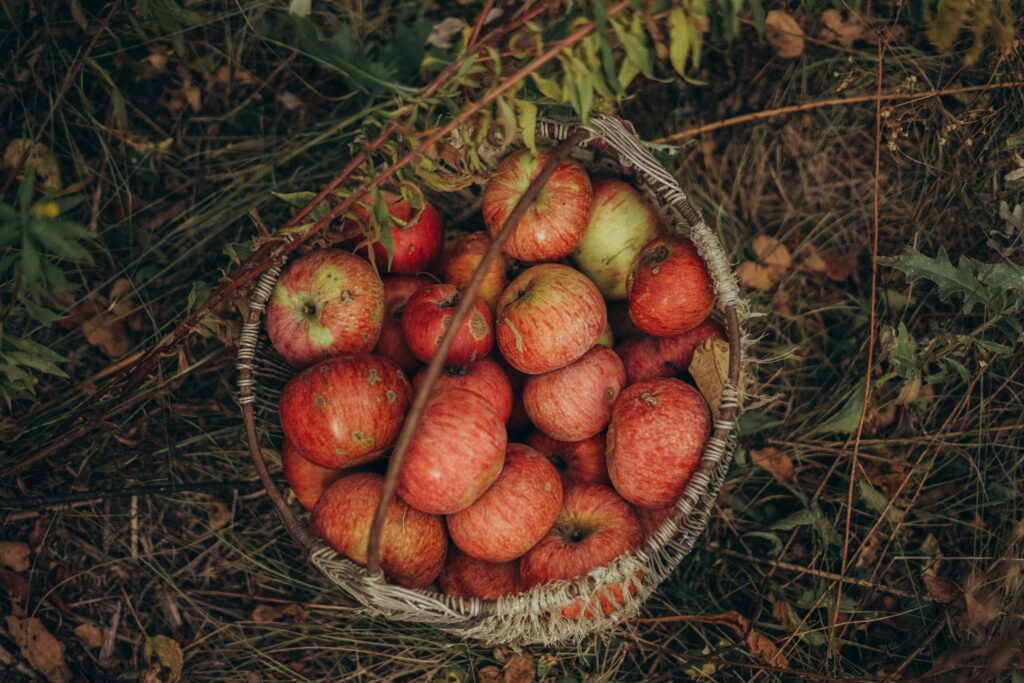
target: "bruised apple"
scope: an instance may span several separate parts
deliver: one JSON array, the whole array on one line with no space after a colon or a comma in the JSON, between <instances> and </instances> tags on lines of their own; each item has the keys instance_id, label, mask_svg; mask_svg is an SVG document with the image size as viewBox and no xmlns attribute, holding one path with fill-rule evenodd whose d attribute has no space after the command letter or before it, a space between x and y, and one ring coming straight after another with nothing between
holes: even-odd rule
<instances>
[{"instance_id":1,"label":"bruised apple","mask_svg":"<svg viewBox=\"0 0 1024 683\"><path fill-rule=\"evenodd\" d=\"M433 387L433 391L441 391L448 388L459 388L471 391L491 403L503 421L508 422L513 406L513 395L510 380L500 365L492 358L482 358L464 366L445 368L438 377ZM426 370L423 370L414 377L412 384L414 391L418 391L424 382Z\"/></svg>"},{"instance_id":2,"label":"bruised apple","mask_svg":"<svg viewBox=\"0 0 1024 683\"><path fill-rule=\"evenodd\" d=\"M390 579L407 588L426 588L436 579L443 566L447 551L448 540L443 521L440 517L415 510L397 497L388 506L381 535L380 552L381 568ZM310 532L341 555L361 566L366 567L371 524L384 486L384 476L365 472L344 476L326 489L311 513Z\"/></svg>"},{"instance_id":3,"label":"bruised apple","mask_svg":"<svg viewBox=\"0 0 1024 683\"><path fill-rule=\"evenodd\" d=\"M425 363L430 363L451 323L462 296L461 292L452 284L436 284L421 289L413 294L406 303L402 319L402 328L405 340L415 357ZM455 334L453 342L445 359L445 365L452 366L465 365L485 356L492 350L494 343L492 316L490 310L480 297L476 297L472 307Z\"/></svg>"},{"instance_id":4,"label":"bruised apple","mask_svg":"<svg viewBox=\"0 0 1024 683\"><path fill-rule=\"evenodd\" d=\"M495 600L501 597L515 594L521 591L518 567L518 562L513 561L497 563L484 561L466 554L455 548L450 548L448 558L440 574L438 581L444 593L459 597L475 598Z\"/></svg>"},{"instance_id":5,"label":"bruised apple","mask_svg":"<svg viewBox=\"0 0 1024 683\"><path fill-rule=\"evenodd\" d=\"M526 438L526 444L545 455L559 473L565 490L579 483L595 483L610 484L605 461L605 438L602 433L581 441L571 442L559 441L539 431L534 431Z\"/></svg>"},{"instance_id":6,"label":"bruised apple","mask_svg":"<svg viewBox=\"0 0 1024 683\"><path fill-rule=\"evenodd\" d=\"M681 236L667 236L652 240L640 253L627 283L630 316L640 329L653 336L670 336L679 334L695 327L711 313L714 302L714 291L711 276L693 243Z\"/></svg>"}]
</instances>

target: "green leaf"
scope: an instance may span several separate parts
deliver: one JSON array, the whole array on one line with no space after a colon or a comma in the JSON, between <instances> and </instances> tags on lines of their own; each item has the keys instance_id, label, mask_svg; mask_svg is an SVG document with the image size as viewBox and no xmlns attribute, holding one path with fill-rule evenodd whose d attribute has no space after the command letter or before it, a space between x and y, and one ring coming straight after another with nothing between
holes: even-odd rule
<instances>
[{"instance_id":1,"label":"green leaf","mask_svg":"<svg viewBox=\"0 0 1024 683\"><path fill-rule=\"evenodd\" d=\"M537 106L530 102L516 98L515 103L518 114L518 121L524 143L529 150L534 153L537 153L536 140Z\"/></svg>"},{"instance_id":2,"label":"green leaf","mask_svg":"<svg viewBox=\"0 0 1024 683\"><path fill-rule=\"evenodd\" d=\"M54 351L48 347L31 340L23 338L8 336L3 339L13 346L23 351L54 363L67 361L66 357Z\"/></svg>"},{"instance_id":3,"label":"green leaf","mask_svg":"<svg viewBox=\"0 0 1024 683\"><path fill-rule=\"evenodd\" d=\"M563 92L561 87L553 80L534 72L531 77L539 92L548 98L556 102L561 102Z\"/></svg>"},{"instance_id":4,"label":"green leaf","mask_svg":"<svg viewBox=\"0 0 1024 683\"><path fill-rule=\"evenodd\" d=\"M273 196L284 201L290 205L301 209L315 197L317 193L305 191L291 193L282 193L272 192ZM331 209L330 205L327 201L323 201L314 208L309 217L313 223L329 213Z\"/></svg>"},{"instance_id":5,"label":"green leaf","mask_svg":"<svg viewBox=\"0 0 1024 683\"><path fill-rule=\"evenodd\" d=\"M55 365L53 361L37 357L25 352L10 352L6 354L7 358L14 361L20 365L34 369L44 373L63 378L69 377L64 371Z\"/></svg>"},{"instance_id":6,"label":"green leaf","mask_svg":"<svg viewBox=\"0 0 1024 683\"><path fill-rule=\"evenodd\" d=\"M766 12L762 3L761 0L749 0L751 15L755 28L759 36L763 37L766 17Z\"/></svg>"},{"instance_id":7,"label":"green leaf","mask_svg":"<svg viewBox=\"0 0 1024 683\"><path fill-rule=\"evenodd\" d=\"M635 14L628 28L617 22L613 22L615 32L625 50L627 59L631 62L648 78L654 78L653 69L653 55L647 44L646 33L642 25L640 16Z\"/></svg>"},{"instance_id":8,"label":"green leaf","mask_svg":"<svg viewBox=\"0 0 1024 683\"><path fill-rule=\"evenodd\" d=\"M681 8L676 8L669 13L670 60L673 68L680 76L684 75L690 51L690 31L689 20Z\"/></svg>"},{"instance_id":9,"label":"green leaf","mask_svg":"<svg viewBox=\"0 0 1024 683\"><path fill-rule=\"evenodd\" d=\"M42 278L42 260L28 233L24 233L22 238L21 261L21 268L20 281L23 288L34 289L36 285Z\"/></svg>"},{"instance_id":10,"label":"green leaf","mask_svg":"<svg viewBox=\"0 0 1024 683\"><path fill-rule=\"evenodd\" d=\"M196 280L192 285L188 294L186 304L186 310L191 311L204 302L209 298L211 291L210 285L201 280Z\"/></svg>"},{"instance_id":11,"label":"green leaf","mask_svg":"<svg viewBox=\"0 0 1024 683\"><path fill-rule=\"evenodd\" d=\"M912 379L917 376L918 370L914 344L904 323L900 322L897 330L896 341L890 356L893 368L897 375L904 379Z\"/></svg>"},{"instance_id":12,"label":"green leaf","mask_svg":"<svg viewBox=\"0 0 1024 683\"><path fill-rule=\"evenodd\" d=\"M64 316L53 311L38 304L29 297L19 295L18 300L24 308L29 317L43 325L48 326L62 320Z\"/></svg>"},{"instance_id":13,"label":"green leaf","mask_svg":"<svg viewBox=\"0 0 1024 683\"><path fill-rule=\"evenodd\" d=\"M593 37L598 41L598 45L603 76L608 85L619 95L624 94L624 89L619 80L616 72L614 54L606 38L608 22L607 10L605 6L605 0L592 0L596 29Z\"/></svg>"},{"instance_id":14,"label":"green leaf","mask_svg":"<svg viewBox=\"0 0 1024 683\"><path fill-rule=\"evenodd\" d=\"M961 257L959 267L954 267L945 249L940 247L937 257L929 257L911 248L898 258L895 267L906 275L908 281L912 282L921 279L927 280L937 285L939 298L944 301L955 295L962 296L964 300L963 312L970 312L977 305L990 309L995 304L993 294L978 277L980 264L966 257ZM1024 279L1022 279L1017 288L1024 287Z\"/></svg>"},{"instance_id":15,"label":"green leaf","mask_svg":"<svg viewBox=\"0 0 1024 683\"><path fill-rule=\"evenodd\" d=\"M811 510L804 509L790 515L773 523L770 528L774 530L783 531L791 530L798 526L801 526L813 524L815 520L815 515Z\"/></svg>"},{"instance_id":16,"label":"green leaf","mask_svg":"<svg viewBox=\"0 0 1024 683\"><path fill-rule=\"evenodd\" d=\"M952 357L946 356L943 360L946 367L950 367L957 372L963 382L966 383L970 382L971 373L964 365Z\"/></svg>"},{"instance_id":17,"label":"green leaf","mask_svg":"<svg viewBox=\"0 0 1024 683\"><path fill-rule=\"evenodd\" d=\"M857 480L858 493L866 508L874 512L881 514L889 504L889 499L880 491L871 484L868 480L862 478ZM886 516L887 521L894 524L899 523L905 515L905 511L893 505L889 507Z\"/></svg>"},{"instance_id":18,"label":"green leaf","mask_svg":"<svg viewBox=\"0 0 1024 683\"><path fill-rule=\"evenodd\" d=\"M391 230L391 225L393 221L386 201L379 188L375 187L371 192L373 203L373 217L378 229L377 237L379 242L385 249L387 256L386 270L390 270L393 261L394 253L394 248Z\"/></svg>"},{"instance_id":19,"label":"green leaf","mask_svg":"<svg viewBox=\"0 0 1024 683\"><path fill-rule=\"evenodd\" d=\"M293 17L301 46L312 56L328 67L332 67L346 79L351 85L364 92L375 95L402 92L408 89L394 81L389 69L379 62L370 59L348 25L340 24L336 32L327 40L322 40L318 37L315 25L310 18Z\"/></svg>"},{"instance_id":20,"label":"green leaf","mask_svg":"<svg viewBox=\"0 0 1024 683\"><path fill-rule=\"evenodd\" d=\"M859 424L862 411L865 391L865 380L860 380L852 393L838 411L830 418L820 425L815 431L819 433L835 433L850 434L855 432Z\"/></svg>"},{"instance_id":21,"label":"green leaf","mask_svg":"<svg viewBox=\"0 0 1024 683\"><path fill-rule=\"evenodd\" d=\"M59 221L36 221L29 225L31 232L49 252L60 257L79 262L93 263L92 255L75 239L66 235Z\"/></svg>"}]
</instances>

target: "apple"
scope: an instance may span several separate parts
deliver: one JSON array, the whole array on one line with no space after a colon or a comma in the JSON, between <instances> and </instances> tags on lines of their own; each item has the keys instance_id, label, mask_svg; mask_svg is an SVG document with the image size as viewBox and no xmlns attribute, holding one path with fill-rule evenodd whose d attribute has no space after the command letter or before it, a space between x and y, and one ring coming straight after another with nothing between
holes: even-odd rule
<instances>
[{"instance_id":1,"label":"apple","mask_svg":"<svg viewBox=\"0 0 1024 683\"><path fill-rule=\"evenodd\" d=\"M394 498L388 506L381 535L380 552L381 568L390 579L407 588L424 589L435 580L443 567L448 547L448 540L443 521L440 517L415 510L399 498ZM310 532L341 555L361 566L366 567L371 524L384 486L384 476L364 471L342 477L326 489L311 513Z\"/></svg>"},{"instance_id":2,"label":"apple","mask_svg":"<svg viewBox=\"0 0 1024 683\"><path fill-rule=\"evenodd\" d=\"M277 282L266 308L266 330L274 347L289 363L304 368L333 355L368 352L376 345L381 332L384 304L384 291L380 278L368 262L344 251L335 249L322 249L310 252L292 261Z\"/></svg>"},{"instance_id":3,"label":"apple","mask_svg":"<svg viewBox=\"0 0 1024 683\"><path fill-rule=\"evenodd\" d=\"M334 357L300 372L287 383L280 396L279 411L281 425L286 437L312 462L322 467L335 468L347 467L373 460L396 439L411 400L411 390L407 378L394 362L382 357L364 354Z\"/></svg>"},{"instance_id":4,"label":"apple","mask_svg":"<svg viewBox=\"0 0 1024 683\"><path fill-rule=\"evenodd\" d=\"M513 230L502 250L512 258L526 262L557 261L569 255L578 244L587 227L591 211L592 189L589 177L584 169L574 161L566 159L558 164L554 172ZM526 148L510 155L503 160L485 187L482 198L482 210L485 224L492 238L499 234L507 219L533 179L538 175L551 153L546 149L535 154Z\"/></svg>"},{"instance_id":5,"label":"apple","mask_svg":"<svg viewBox=\"0 0 1024 683\"><path fill-rule=\"evenodd\" d=\"M672 368L675 374L682 373L688 369L694 353L707 339L713 338L725 340L727 335L721 325L713 320L706 319L695 327L676 336L657 338L657 351L663 362Z\"/></svg>"},{"instance_id":6,"label":"apple","mask_svg":"<svg viewBox=\"0 0 1024 683\"><path fill-rule=\"evenodd\" d=\"M615 349L623 363L628 385L660 378L666 378L675 376L675 370L664 362L659 352L657 339L645 335L641 337L628 339L620 343Z\"/></svg>"},{"instance_id":7,"label":"apple","mask_svg":"<svg viewBox=\"0 0 1024 683\"><path fill-rule=\"evenodd\" d=\"M705 400L695 388L677 379L660 379L630 385L621 394L614 407L607 435L607 465L614 487L623 498L640 507L657 508L666 506L678 499L698 467L710 434L711 420L709 408Z\"/></svg>"},{"instance_id":8,"label":"apple","mask_svg":"<svg viewBox=\"0 0 1024 683\"><path fill-rule=\"evenodd\" d=\"M391 359L405 372L411 375L422 363L413 355L406 342L401 327L401 318L408 300L416 291L434 283L431 279L425 276L397 275L384 278L383 282L385 302L382 328L379 340L374 350L375 354Z\"/></svg>"},{"instance_id":9,"label":"apple","mask_svg":"<svg viewBox=\"0 0 1024 683\"><path fill-rule=\"evenodd\" d=\"M532 422L544 433L558 440L573 442L589 438L601 432L608 424L614 403L626 382L626 372L618 355L610 349L602 346L596 346L569 365L547 373L532 376L527 380L523 393L523 400L526 411Z\"/></svg>"},{"instance_id":10,"label":"apple","mask_svg":"<svg viewBox=\"0 0 1024 683\"><path fill-rule=\"evenodd\" d=\"M656 211L632 185L613 177L593 180L593 200L588 226L572 255L573 260L577 267L595 283L607 300L623 300L627 298L626 282L640 252L649 242L664 233L662 222Z\"/></svg>"},{"instance_id":11,"label":"apple","mask_svg":"<svg viewBox=\"0 0 1024 683\"><path fill-rule=\"evenodd\" d=\"M447 517L448 530L453 542L464 552L474 557L491 562L508 562L521 556L538 542L551 528L562 506L563 498L562 486L557 470L542 454L524 444L508 444L503 470L485 493L470 506Z\"/></svg>"},{"instance_id":12,"label":"apple","mask_svg":"<svg viewBox=\"0 0 1024 683\"><path fill-rule=\"evenodd\" d=\"M610 484L605 461L605 437L601 434L577 442L566 442L557 440L539 431L534 431L526 438L526 444L545 455L560 474L564 489L580 483L595 483Z\"/></svg>"},{"instance_id":13,"label":"apple","mask_svg":"<svg viewBox=\"0 0 1024 683\"><path fill-rule=\"evenodd\" d=\"M413 294L407 302L402 317L402 329L407 344L416 358L425 363L430 361L448 329L461 298L461 292L452 284L435 284L421 289ZM476 297L468 315L457 332L445 361L446 366L458 366L465 365L485 356L492 350L494 344L493 319L490 310L480 297Z\"/></svg>"},{"instance_id":14,"label":"apple","mask_svg":"<svg viewBox=\"0 0 1024 683\"><path fill-rule=\"evenodd\" d=\"M402 498L415 508L433 514L451 514L470 507L501 474L507 442L505 427L495 408L478 395L464 389L451 388L440 392L432 392L410 444L398 478L397 489Z\"/></svg>"},{"instance_id":15,"label":"apple","mask_svg":"<svg viewBox=\"0 0 1024 683\"><path fill-rule=\"evenodd\" d=\"M663 507L655 508L646 508L638 507L636 510L641 526L645 540L651 537L672 514L675 510L675 502Z\"/></svg>"},{"instance_id":16,"label":"apple","mask_svg":"<svg viewBox=\"0 0 1024 683\"><path fill-rule=\"evenodd\" d=\"M387 251L378 234L366 235L369 226L373 223L369 209L361 204L356 204L352 211L355 217L349 217L344 221L342 230L345 235L356 234L355 243L364 242L364 236L376 238L366 247L367 257L372 251L372 258L378 269L395 274L410 274L428 270L440 254L443 242L443 230L439 214L430 204L424 203L418 212L406 198L390 192L382 192L394 223L388 228L392 245L392 259L389 265Z\"/></svg>"},{"instance_id":17,"label":"apple","mask_svg":"<svg viewBox=\"0 0 1024 683\"><path fill-rule=\"evenodd\" d=\"M652 240L640 253L627 283L630 316L640 329L653 336L670 336L679 334L695 327L711 313L714 302L713 282L704 262L693 243L681 236L669 236Z\"/></svg>"},{"instance_id":18,"label":"apple","mask_svg":"<svg viewBox=\"0 0 1024 683\"><path fill-rule=\"evenodd\" d=\"M522 391L529 376L522 373L510 365L499 353L496 359L505 372L510 382L513 398L512 408L509 417L506 421L508 435L510 439L526 434L532 427L524 407L522 399Z\"/></svg>"},{"instance_id":19,"label":"apple","mask_svg":"<svg viewBox=\"0 0 1024 683\"><path fill-rule=\"evenodd\" d=\"M307 511L312 510L316 503L327 486L339 478L342 474L341 470L326 468L320 466L310 461L286 438L283 442L280 453L282 466L286 480L293 491L297 500Z\"/></svg>"},{"instance_id":20,"label":"apple","mask_svg":"<svg viewBox=\"0 0 1024 683\"><path fill-rule=\"evenodd\" d=\"M468 286L492 241L486 231L477 231L465 235L456 242L445 258L441 270L443 281L464 290ZM489 267L476 294L484 300L493 313L500 295L507 285L506 272L510 265L508 257L503 253L498 255Z\"/></svg>"},{"instance_id":21,"label":"apple","mask_svg":"<svg viewBox=\"0 0 1024 683\"><path fill-rule=\"evenodd\" d=\"M597 287L578 271L560 264L542 264L527 269L508 286L500 298L496 312L497 342L502 355L513 367L527 374L541 374L566 366L584 355L596 342L604 330L607 320L605 304Z\"/></svg>"},{"instance_id":22,"label":"apple","mask_svg":"<svg viewBox=\"0 0 1024 683\"><path fill-rule=\"evenodd\" d=\"M637 548L642 540L642 532L636 513L615 491L606 485L589 483L575 485L565 493L563 506L553 527L542 540L520 559L520 576L527 588L557 580L571 580L585 575L593 569L606 565L619 556Z\"/></svg>"},{"instance_id":23,"label":"apple","mask_svg":"<svg viewBox=\"0 0 1024 683\"><path fill-rule=\"evenodd\" d=\"M518 562L513 561L498 563L494 563L472 557L453 547L449 549L448 558L441 572L438 580L443 592L451 596L495 600L501 597L515 594L521 591L518 567Z\"/></svg>"},{"instance_id":24,"label":"apple","mask_svg":"<svg viewBox=\"0 0 1024 683\"><path fill-rule=\"evenodd\" d=\"M449 388L461 388L472 392L491 403L503 421L507 422L511 414L513 403L512 387L509 379L502 367L492 358L482 358L467 365L447 368L441 372L433 387L433 391L439 391ZM414 377L412 384L413 390L418 392L424 382L426 370L423 370Z\"/></svg>"}]
</instances>

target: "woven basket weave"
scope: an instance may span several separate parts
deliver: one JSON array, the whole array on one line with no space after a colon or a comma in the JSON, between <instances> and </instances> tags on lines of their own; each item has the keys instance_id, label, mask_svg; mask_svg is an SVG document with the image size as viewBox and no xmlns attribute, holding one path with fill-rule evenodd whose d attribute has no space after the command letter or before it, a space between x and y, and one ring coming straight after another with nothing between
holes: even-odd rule
<instances>
[{"instance_id":1,"label":"woven basket weave","mask_svg":"<svg viewBox=\"0 0 1024 683\"><path fill-rule=\"evenodd\" d=\"M707 521L735 448L735 430L740 398L737 388L742 366L741 345L745 308L727 258L718 241L678 185L622 121L599 115L586 123L540 120L537 129L537 139L555 142L584 133L583 141L571 152L590 170L612 171L627 176L658 209L670 230L690 237L706 262L715 284L717 315L725 324L730 342L729 374L716 422L699 466L677 504L674 514L637 549L577 580L547 584L523 593L494 601L458 598L431 591L414 590L387 583L381 574L371 575L309 535L304 521L297 518L267 471L264 448L274 451L282 438L276 409L280 391L295 371L278 357L263 333L262 314L282 268L274 266L261 277L250 296L250 310L241 335L237 361L239 401L245 422L248 447L268 493L288 531L307 554L310 562L327 578L370 613L398 621L427 624L460 636L516 646L535 643L550 644L604 631L636 613L646 599L691 550ZM562 608L576 601L595 607L576 621L562 616ZM615 597L616 611L604 615L596 597L598 591Z\"/></svg>"}]
</instances>

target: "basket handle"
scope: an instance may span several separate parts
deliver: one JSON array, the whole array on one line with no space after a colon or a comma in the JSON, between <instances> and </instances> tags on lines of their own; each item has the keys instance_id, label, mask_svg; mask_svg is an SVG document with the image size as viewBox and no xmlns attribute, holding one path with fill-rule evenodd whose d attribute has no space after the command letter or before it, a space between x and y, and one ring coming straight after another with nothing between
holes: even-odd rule
<instances>
[{"instance_id":1,"label":"basket handle","mask_svg":"<svg viewBox=\"0 0 1024 683\"><path fill-rule=\"evenodd\" d=\"M439 376L458 329L468 314L484 276L516 226L563 159L588 136L588 131L578 129L552 149L536 178L532 181L507 218L500 232L493 240L468 285L464 290L451 322L437 350L425 371L424 381L416 395L405 421L389 463L382 492L372 524L369 538L367 570L371 576L380 573L380 540L387 509L394 498L398 475L434 384Z\"/></svg>"}]
</instances>

